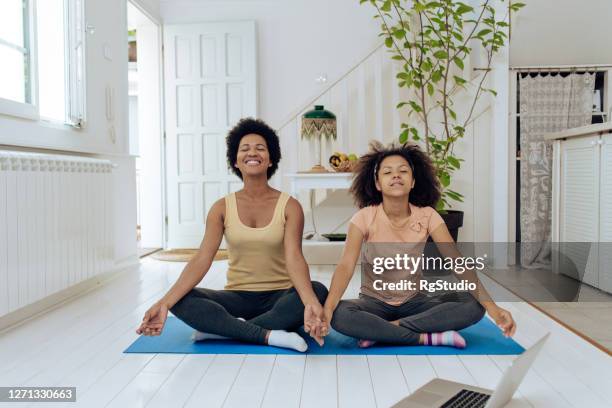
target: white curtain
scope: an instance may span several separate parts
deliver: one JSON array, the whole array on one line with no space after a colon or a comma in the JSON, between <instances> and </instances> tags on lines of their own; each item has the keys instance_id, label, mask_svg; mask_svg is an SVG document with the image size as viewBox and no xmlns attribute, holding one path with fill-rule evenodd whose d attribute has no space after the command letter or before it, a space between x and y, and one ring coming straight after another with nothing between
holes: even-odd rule
<instances>
[{"instance_id":1,"label":"white curtain","mask_svg":"<svg viewBox=\"0 0 612 408\"><path fill-rule=\"evenodd\" d=\"M571 74L563 78L560 74L519 78L520 104L520 143L521 151L520 174L520 217L521 239L521 266L531 268L535 268L550 264L551 207L552 201L551 191L552 145L543 139L544 134L591 124L592 101L595 79L595 74Z\"/></svg>"}]
</instances>

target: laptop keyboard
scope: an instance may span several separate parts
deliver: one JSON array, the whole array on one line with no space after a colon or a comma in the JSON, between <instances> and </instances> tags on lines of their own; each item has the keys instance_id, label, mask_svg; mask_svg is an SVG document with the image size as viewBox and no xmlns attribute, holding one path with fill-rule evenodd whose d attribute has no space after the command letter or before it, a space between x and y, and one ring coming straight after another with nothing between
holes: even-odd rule
<instances>
[{"instance_id":1,"label":"laptop keyboard","mask_svg":"<svg viewBox=\"0 0 612 408\"><path fill-rule=\"evenodd\" d=\"M481 408L485 406L487 402L491 395L463 389L459 392L447 402L440 407L443 408Z\"/></svg>"}]
</instances>

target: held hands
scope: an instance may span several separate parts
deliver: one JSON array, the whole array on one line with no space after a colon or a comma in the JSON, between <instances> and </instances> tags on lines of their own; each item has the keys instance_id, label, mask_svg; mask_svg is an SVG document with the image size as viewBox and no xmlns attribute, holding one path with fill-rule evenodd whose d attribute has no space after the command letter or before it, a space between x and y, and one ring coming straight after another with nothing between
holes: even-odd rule
<instances>
[{"instance_id":1,"label":"held hands","mask_svg":"<svg viewBox=\"0 0 612 408\"><path fill-rule=\"evenodd\" d=\"M166 320L168 313L168 308L165 304L158 302L149 308L144 315L142 323L136 331L137 334L142 334L148 336L156 336L160 335Z\"/></svg>"},{"instance_id":2,"label":"held hands","mask_svg":"<svg viewBox=\"0 0 612 408\"><path fill-rule=\"evenodd\" d=\"M489 314L494 320L497 325L503 332L504 336L511 337L515 334L516 330L516 324L510 312L498 306L494 306L490 310L486 310Z\"/></svg>"},{"instance_id":3,"label":"held hands","mask_svg":"<svg viewBox=\"0 0 612 408\"><path fill-rule=\"evenodd\" d=\"M325 313L323 307L318 303L314 304L306 304L304 311L304 331L312 336L321 347L324 343L323 337L327 335L329 331L329 326L327 323Z\"/></svg>"}]
</instances>

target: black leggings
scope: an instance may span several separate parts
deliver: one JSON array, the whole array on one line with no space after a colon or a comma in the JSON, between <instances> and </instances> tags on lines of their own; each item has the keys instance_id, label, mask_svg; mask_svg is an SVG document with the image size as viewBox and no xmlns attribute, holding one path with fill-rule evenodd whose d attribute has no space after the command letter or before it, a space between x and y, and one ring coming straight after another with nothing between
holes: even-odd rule
<instances>
[{"instance_id":1,"label":"black leggings","mask_svg":"<svg viewBox=\"0 0 612 408\"><path fill-rule=\"evenodd\" d=\"M344 334L358 339L371 340L385 343L407 345L419 345L420 333L441 332L451 330L459 330L474 324L481 320L485 312L484 308L479 304L471 294L464 292L459 292L430 297L420 293L399 306L390 305L382 301L360 293L359 299L341 301L335 311L332 320L332 328ZM389 322L399 320L400 327Z\"/></svg>"},{"instance_id":2,"label":"black leggings","mask_svg":"<svg viewBox=\"0 0 612 408\"><path fill-rule=\"evenodd\" d=\"M222 336L253 343L265 344L265 338L268 330L287 330L294 331L303 325L304 306L295 288L281 290L261 291L217 290L201 288L194 288L170 309L175 316L198 331ZM328 292L326 287L320 282L312 282L313 289L320 303L324 303ZM243 317L246 321L238 320Z\"/></svg>"}]
</instances>

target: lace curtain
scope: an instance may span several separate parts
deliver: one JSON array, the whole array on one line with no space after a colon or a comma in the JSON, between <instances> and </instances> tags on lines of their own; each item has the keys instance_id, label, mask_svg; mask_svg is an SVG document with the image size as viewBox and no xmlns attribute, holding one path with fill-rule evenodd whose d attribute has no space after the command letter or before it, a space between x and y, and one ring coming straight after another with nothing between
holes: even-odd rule
<instances>
[{"instance_id":1,"label":"lace curtain","mask_svg":"<svg viewBox=\"0 0 612 408\"><path fill-rule=\"evenodd\" d=\"M595 74L573 74L563 77L559 74L533 77L529 76L519 79L520 100L520 141L521 151L520 174L520 217L521 239L521 266L531 268L535 268L550 264L551 209L552 201L551 191L552 145L543 139L544 134L591 124L592 98L595 81Z\"/></svg>"}]
</instances>

